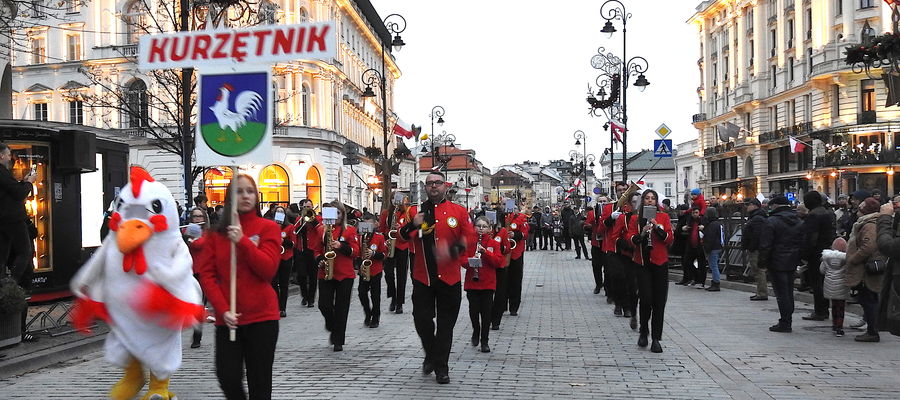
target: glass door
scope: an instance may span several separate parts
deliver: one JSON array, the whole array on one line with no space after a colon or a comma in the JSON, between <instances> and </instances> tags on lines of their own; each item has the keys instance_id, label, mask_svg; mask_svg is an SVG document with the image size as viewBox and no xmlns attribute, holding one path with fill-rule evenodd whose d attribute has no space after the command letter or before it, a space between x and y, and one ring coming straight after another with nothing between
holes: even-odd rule
<instances>
[{"instance_id":1,"label":"glass door","mask_svg":"<svg viewBox=\"0 0 900 400\"><path fill-rule=\"evenodd\" d=\"M37 178L32 185L32 193L26 198L25 205L27 215L36 228L38 236L33 240L34 254L33 264L35 272L46 272L52 270L52 262L50 249L51 241L50 217L51 199L50 189L51 185L49 170L49 146L37 144L9 144L13 157L12 173L15 178L21 180L33 170L37 173Z\"/></svg>"}]
</instances>

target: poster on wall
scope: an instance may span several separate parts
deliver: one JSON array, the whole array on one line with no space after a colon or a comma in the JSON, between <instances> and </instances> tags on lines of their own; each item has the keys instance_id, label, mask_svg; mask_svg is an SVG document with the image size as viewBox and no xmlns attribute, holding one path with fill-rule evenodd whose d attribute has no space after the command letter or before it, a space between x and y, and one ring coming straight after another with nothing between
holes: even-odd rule
<instances>
[{"instance_id":1,"label":"poster on wall","mask_svg":"<svg viewBox=\"0 0 900 400\"><path fill-rule=\"evenodd\" d=\"M264 165L272 162L272 111L273 103L271 85L271 70L267 68L261 70L210 74L201 74L198 79L199 98L198 102L199 118L195 137L196 164L202 166L237 165L257 164Z\"/></svg>"}]
</instances>

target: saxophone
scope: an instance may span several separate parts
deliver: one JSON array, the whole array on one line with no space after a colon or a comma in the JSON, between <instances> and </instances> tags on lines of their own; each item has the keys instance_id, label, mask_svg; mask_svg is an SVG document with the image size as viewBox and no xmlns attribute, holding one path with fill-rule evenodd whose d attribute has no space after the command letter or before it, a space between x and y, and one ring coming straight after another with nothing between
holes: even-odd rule
<instances>
[{"instance_id":1,"label":"saxophone","mask_svg":"<svg viewBox=\"0 0 900 400\"><path fill-rule=\"evenodd\" d=\"M327 224L325 228L324 241L324 256L325 280L334 280L334 271L336 254L331 245L333 239L332 237L333 225Z\"/></svg>"},{"instance_id":2,"label":"saxophone","mask_svg":"<svg viewBox=\"0 0 900 400\"><path fill-rule=\"evenodd\" d=\"M386 229L388 230L387 235L388 240L387 245L387 258L394 258L395 251L396 241L398 237L398 230L393 229L394 219L395 215L394 212L390 212L387 219L387 224Z\"/></svg>"},{"instance_id":3,"label":"saxophone","mask_svg":"<svg viewBox=\"0 0 900 400\"><path fill-rule=\"evenodd\" d=\"M362 280L367 282L371 280L371 267L373 263L371 257L373 250L369 248L373 234L369 233L370 234L364 234L362 242L363 248L369 250L369 255L362 260L361 265L359 270L359 274Z\"/></svg>"}]
</instances>

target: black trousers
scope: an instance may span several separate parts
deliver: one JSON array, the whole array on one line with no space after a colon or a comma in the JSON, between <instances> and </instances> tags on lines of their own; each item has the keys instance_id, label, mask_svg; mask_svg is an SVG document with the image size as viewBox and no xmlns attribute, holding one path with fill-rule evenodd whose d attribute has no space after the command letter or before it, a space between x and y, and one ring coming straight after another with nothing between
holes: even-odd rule
<instances>
[{"instance_id":1,"label":"black trousers","mask_svg":"<svg viewBox=\"0 0 900 400\"><path fill-rule=\"evenodd\" d=\"M548 246L552 251L553 247L553 244L554 240L553 235L553 231L549 229L546 229L542 230L542 235L544 240L542 243L542 250L548 250Z\"/></svg>"},{"instance_id":2,"label":"black trousers","mask_svg":"<svg viewBox=\"0 0 900 400\"><path fill-rule=\"evenodd\" d=\"M865 287L859 289L858 301L864 312L864 319L867 325L867 333L875 336L879 335L877 328L879 308L879 293L873 291Z\"/></svg>"},{"instance_id":3,"label":"black trousers","mask_svg":"<svg viewBox=\"0 0 900 400\"><path fill-rule=\"evenodd\" d=\"M331 342L336 345L343 345L345 342L345 335L354 278L348 278L343 280L329 280L319 279L319 286L320 290L319 299L319 309L325 320L325 327L330 333Z\"/></svg>"},{"instance_id":4,"label":"black trousers","mask_svg":"<svg viewBox=\"0 0 900 400\"><path fill-rule=\"evenodd\" d=\"M496 290L494 296L492 307L492 323L497 326L501 323L503 314L507 309L508 298L507 294L508 290L508 268L500 268L496 270Z\"/></svg>"},{"instance_id":5,"label":"black trousers","mask_svg":"<svg viewBox=\"0 0 900 400\"><path fill-rule=\"evenodd\" d=\"M521 304L524 261L524 253L519 259L511 259L510 264L507 268L508 278L507 294L509 305L509 309L510 313L517 312Z\"/></svg>"},{"instance_id":6,"label":"black trousers","mask_svg":"<svg viewBox=\"0 0 900 400\"><path fill-rule=\"evenodd\" d=\"M638 268L641 267L630 259L623 257L623 270L624 274L623 285L623 295L620 304L623 309L631 312L632 315L637 316L638 290Z\"/></svg>"},{"instance_id":7,"label":"black trousers","mask_svg":"<svg viewBox=\"0 0 900 400\"><path fill-rule=\"evenodd\" d=\"M794 292L793 294L794 271L776 271L769 268L770 280L776 297L780 315L779 324L785 327L790 327L792 324L792 316L794 309Z\"/></svg>"},{"instance_id":8,"label":"black trousers","mask_svg":"<svg viewBox=\"0 0 900 400\"><path fill-rule=\"evenodd\" d=\"M293 258L286 260L281 260L279 266L276 276L273 278L272 285L278 294L279 304L279 308L281 311L285 311L289 292L290 275L293 267Z\"/></svg>"},{"instance_id":9,"label":"black trousers","mask_svg":"<svg viewBox=\"0 0 900 400\"><path fill-rule=\"evenodd\" d=\"M805 273L806 281L812 290L812 292L814 299L814 311L816 314L827 315L829 310L829 300L824 297L823 287L824 283L824 276L820 271L818 266L821 264L821 252L817 252L808 262L808 267Z\"/></svg>"},{"instance_id":10,"label":"black trousers","mask_svg":"<svg viewBox=\"0 0 900 400\"><path fill-rule=\"evenodd\" d=\"M298 252L294 259L298 278L297 279L301 292L301 297L309 303L314 303L316 298L317 282L318 265L311 250Z\"/></svg>"},{"instance_id":11,"label":"black trousers","mask_svg":"<svg viewBox=\"0 0 900 400\"><path fill-rule=\"evenodd\" d=\"M534 225L529 225L530 230L531 234L527 237L526 244L527 244L526 249L529 250L536 250L537 246L537 237L534 233L532 233L537 231L537 227Z\"/></svg>"},{"instance_id":12,"label":"black trousers","mask_svg":"<svg viewBox=\"0 0 900 400\"><path fill-rule=\"evenodd\" d=\"M7 266L14 281L29 293L34 269L32 259L34 253L30 236L25 221L15 223L0 223L0 276L5 276ZM27 312L28 303L21 315L21 331L23 338L26 331Z\"/></svg>"},{"instance_id":13,"label":"black trousers","mask_svg":"<svg viewBox=\"0 0 900 400\"><path fill-rule=\"evenodd\" d=\"M572 236L569 231L568 229L563 229L561 238L565 246L565 250L571 250L571 242Z\"/></svg>"},{"instance_id":14,"label":"black trousers","mask_svg":"<svg viewBox=\"0 0 900 400\"><path fill-rule=\"evenodd\" d=\"M272 387L272 371L279 330L278 320L260 322L239 326L236 333L236 342L229 341L229 329L225 326L216 326L215 362L216 366L216 374L221 388L226 399L247 399L247 395L244 391L243 384L244 371L246 368L247 382L250 400L266 400L271 399Z\"/></svg>"},{"instance_id":15,"label":"black trousers","mask_svg":"<svg viewBox=\"0 0 900 400\"><path fill-rule=\"evenodd\" d=\"M413 279L413 291L412 296L414 325L421 340L425 355L425 361L430 362L437 372L449 372L448 364L453 335L453 330L458 317L461 300L461 283L449 285L439 280L433 281L431 286L426 285Z\"/></svg>"},{"instance_id":16,"label":"black trousers","mask_svg":"<svg viewBox=\"0 0 900 400\"><path fill-rule=\"evenodd\" d=\"M386 260L385 264L384 272L386 280L387 292L387 297L391 298L394 305L405 304L405 292L407 285L407 281L409 266L409 261L410 254L408 250L395 249L394 258Z\"/></svg>"},{"instance_id":17,"label":"black trousers","mask_svg":"<svg viewBox=\"0 0 900 400\"><path fill-rule=\"evenodd\" d=\"M625 303L626 287L626 279L625 270L631 262L629 258L617 253L606 253L605 258L605 276L606 280L605 282L606 294L614 301L616 305L621 307Z\"/></svg>"},{"instance_id":18,"label":"black trousers","mask_svg":"<svg viewBox=\"0 0 900 400\"><path fill-rule=\"evenodd\" d=\"M637 274L640 298L640 333L643 335L651 334L652 340L661 340L665 309L667 301L668 285L668 265L659 266L651 264L647 266L637 266Z\"/></svg>"},{"instance_id":19,"label":"black trousers","mask_svg":"<svg viewBox=\"0 0 900 400\"><path fill-rule=\"evenodd\" d=\"M592 265L592 270L596 288L602 288L604 284L603 270L605 254L602 251L600 247L593 246L591 247Z\"/></svg>"},{"instance_id":20,"label":"black trousers","mask_svg":"<svg viewBox=\"0 0 900 400\"><path fill-rule=\"evenodd\" d=\"M701 248L691 248L689 244L686 244L685 248L685 252L682 259L683 279L681 280L692 281L699 283L705 281L706 273L706 258ZM693 266L695 261L697 262L697 267ZM702 277L701 279L700 271L702 271Z\"/></svg>"},{"instance_id":21,"label":"black trousers","mask_svg":"<svg viewBox=\"0 0 900 400\"><path fill-rule=\"evenodd\" d=\"M383 272L372 276L369 282L362 279L359 280L358 291L359 300L363 308L366 319L371 319L374 321L380 321L381 280L382 280ZM371 299L371 306L370 303L370 297Z\"/></svg>"},{"instance_id":22,"label":"black trousers","mask_svg":"<svg viewBox=\"0 0 900 400\"><path fill-rule=\"evenodd\" d=\"M585 239L584 235L576 235L572 237L577 257L581 257L583 253L585 259L589 258L589 254L585 244Z\"/></svg>"},{"instance_id":23,"label":"black trousers","mask_svg":"<svg viewBox=\"0 0 900 400\"><path fill-rule=\"evenodd\" d=\"M473 337L479 336L481 344L488 344L489 339L490 325L492 321L492 307L494 291L490 290L466 290L469 307L469 314L473 329Z\"/></svg>"}]
</instances>

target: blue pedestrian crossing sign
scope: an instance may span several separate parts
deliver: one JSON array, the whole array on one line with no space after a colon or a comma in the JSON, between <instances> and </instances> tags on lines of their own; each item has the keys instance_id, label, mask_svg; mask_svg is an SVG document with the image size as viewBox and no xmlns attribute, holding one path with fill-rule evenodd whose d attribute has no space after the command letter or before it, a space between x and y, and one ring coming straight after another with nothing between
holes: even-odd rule
<instances>
[{"instance_id":1,"label":"blue pedestrian crossing sign","mask_svg":"<svg viewBox=\"0 0 900 400\"><path fill-rule=\"evenodd\" d=\"M655 139L654 142L654 157L672 157L672 139Z\"/></svg>"}]
</instances>

